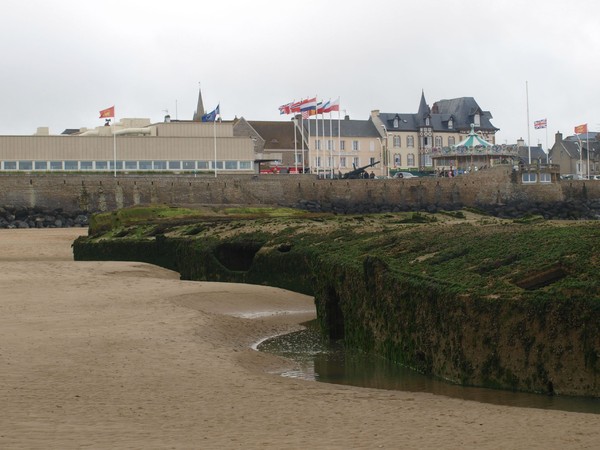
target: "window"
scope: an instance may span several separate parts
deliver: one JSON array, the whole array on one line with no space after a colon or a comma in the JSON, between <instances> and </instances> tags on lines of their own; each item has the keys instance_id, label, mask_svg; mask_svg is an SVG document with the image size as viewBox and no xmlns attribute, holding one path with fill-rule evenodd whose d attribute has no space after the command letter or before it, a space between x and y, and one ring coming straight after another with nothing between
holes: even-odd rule
<instances>
[{"instance_id":1,"label":"window","mask_svg":"<svg viewBox=\"0 0 600 450\"><path fill-rule=\"evenodd\" d=\"M78 170L78 162L76 161L65 161L64 164L64 169L68 171L74 171Z\"/></svg>"},{"instance_id":2,"label":"window","mask_svg":"<svg viewBox=\"0 0 600 450\"><path fill-rule=\"evenodd\" d=\"M238 166L237 161L225 161L225 169L230 170L237 170Z\"/></svg>"},{"instance_id":3,"label":"window","mask_svg":"<svg viewBox=\"0 0 600 450\"><path fill-rule=\"evenodd\" d=\"M252 169L252 162L250 161L240 161L239 166L240 169L243 170L248 170Z\"/></svg>"},{"instance_id":4,"label":"window","mask_svg":"<svg viewBox=\"0 0 600 450\"><path fill-rule=\"evenodd\" d=\"M423 165L427 167L431 167L433 164L432 165L432 160L431 155L426 155L428 154L424 155L423 156Z\"/></svg>"},{"instance_id":5,"label":"window","mask_svg":"<svg viewBox=\"0 0 600 450\"><path fill-rule=\"evenodd\" d=\"M396 128L400 127L399 126L399 118L397 115L394 119L393 123L393 127Z\"/></svg>"},{"instance_id":6,"label":"window","mask_svg":"<svg viewBox=\"0 0 600 450\"><path fill-rule=\"evenodd\" d=\"M423 137L423 143L424 147L429 147L431 142L429 137Z\"/></svg>"},{"instance_id":7,"label":"window","mask_svg":"<svg viewBox=\"0 0 600 450\"><path fill-rule=\"evenodd\" d=\"M537 182L537 174L535 173L526 172L522 173L522 179L523 183L533 183Z\"/></svg>"},{"instance_id":8,"label":"window","mask_svg":"<svg viewBox=\"0 0 600 450\"><path fill-rule=\"evenodd\" d=\"M360 150L359 145L359 141L355 140L353 140L352 143L352 150L354 151L358 151Z\"/></svg>"},{"instance_id":9,"label":"window","mask_svg":"<svg viewBox=\"0 0 600 450\"><path fill-rule=\"evenodd\" d=\"M93 170L93 162L91 161L81 161L80 164L80 170Z\"/></svg>"},{"instance_id":10,"label":"window","mask_svg":"<svg viewBox=\"0 0 600 450\"><path fill-rule=\"evenodd\" d=\"M415 166L415 157L414 153L409 153L407 156L407 166L411 166L409 167Z\"/></svg>"},{"instance_id":11,"label":"window","mask_svg":"<svg viewBox=\"0 0 600 450\"><path fill-rule=\"evenodd\" d=\"M395 154L394 155L394 165L397 167L401 166L401 155L397 153Z\"/></svg>"},{"instance_id":12,"label":"window","mask_svg":"<svg viewBox=\"0 0 600 450\"><path fill-rule=\"evenodd\" d=\"M428 116L425 121L425 124L426 126L430 126L430 119Z\"/></svg>"},{"instance_id":13,"label":"window","mask_svg":"<svg viewBox=\"0 0 600 450\"><path fill-rule=\"evenodd\" d=\"M17 162L15 161L5 161L4 164L4 170L16 170L17 168Z\"/></svg>"},{"instance_id":14,"label":"window","mask_svg":"<svg viewBox=\"0 0 600 450\"><path fill-rule=\"evenodd\" d=\"M408 136L407 139L407 147L414 148L414 136Z\"/></svg>"},{"instance_id":15,"label":"window","mask_svg":"<svg viewBox=\"0 0 600 450\"><path fill-rule=\"evenodd\" d=\"M35 170L47 170L48 165L47 161L36 161L35 160L34 165Z\"/></svg>"},{"instance_id":16,"label":"window","mask_svg":"<svg viewBox=\"0 0 600 450\"><path fill-rule=\"evenodd\" d=\"M448 136L448 145L450 146L455 145L455 138L454 136L450 136L449 138Z\"/></svg>"},{"instance_id":17,"label":"window","mask_svg":"<svg viewBox=\"0 0 600 450\"><path fill-rule=\"evenodd\" d=\"M481 126L480 125L480 114L476 113L474 116L474 125L477 127Z\"/></svg>"},{"instance_id":18,"label":"window","mask_svg":"<svg viewBox=\"0 0 600 450\"><path fill-rule=\"evenodd\" d=\"M359 157L353 157L353 165L357 167L360 167L360 162Z\"/></svg>"},{"instance_id":19,"label":"window","mask_svg":"<svg viewBox=\"0 0 600 450\"><path fill-rule=\"evenodd\" d=\"M108 165L107 161L97 161L96 160L95 165L96 170L106 170L108 169Z\"/></svg>"},{"instance_id":20,"label":"window","mask_svg":"<svg viewBox=\"0 0 600 450\"><path fill-rule=\"evenodd\" d=\"M394 136L393 139L393 147L398 148L402 147L401 146L401 137L399 136Z\"/></svg>"},{"instance_id":21,"label":"window","mask_svg":"<svg viewBox=\"0 0 600 450\"><path fill-rule=\"evenodd\" d=\"M61 161L50 161L50 170L63 170L63 162Z\"/></svg>"},{"instance_id":22,"label":"window","mask_svg":"<svg viewBox=\"0 0 600 450\"><path fill-rule=\"evenodd\" d=\"M551 174L549 173L540 173L540 182L543 183L550 183L551 181Z\"/></svg>"},{"instance_id":23,"label":"window","mask_svg":"<svg viewBox=\"0 0 600 450\"><path fill-rule=\"evenodd\" d=\"M375 150L375 143L374 141L370 141L369 144L369 148L370 152L374 152Z\"/></svg>"},{"instance_id":24,"label":"window","mask_svg":"<svg viewBox=\"0 0 600 450\"><path fill-rule=\"evenodd\" d=\"M33 161L19 161L19 170L22 170L27 171L32 170L33 165L32 162Z\"/></svg>"},{"instance_id":25,"label":"window","mask_svg":"<svg viewBox=\"0 0 600 450\"><path fill-rule=\"evenodd\" d=\"M137 161L125 161L125 170L137 170Z\"/></svg>"},{"instance_id":26,"label":"window","mask_svg":"<svg viewBox=\"0 0 600 450\"><path fill-rule=\"evenodd\" d=\"M198 169L201 170L205 170L209 169L210 166L208 161L199 161L197 162L198 166Z\"/></svg>"},{"instance_id":27,"label":"window","mask_svg":"<svg viewBox=\"0 0 600 450\"><path fill-rule=\"evenodd\" d=\"M320 140L316 140L315 143L315 149L317 150L321 150L321 142Z\"/></svg>"},{"instance_id":28,"label":"window","mask_svg":"<svg viewBox=\"0 0 600 450\"><path fill-rule=\"evenodd\" d=\"M223 169L223 161L216 161L216 167L219 171L219 169ZM214 170L215 166L215 161L211 161L211 166Z\"/></svg>"},{"instance_id":29,"label":"window","mask_svg":"<svg viewBox=\"0 0 600 450\"><path fill-rule=\"evenodd\" d=\"M142 170L152 170L153 168L152 161L148 161L144 160L145 161L139 161L139 169Z\"/></svg>"},{"instance_id":30,"label":"window","mask_svg":"<svg viewBox=\"0 0 600 450\"><path fill-rule=\"evenodd\" d=\"M167 162L165 161L153 161L153 169L156 170L166 170L167 168Z\"/></svg>"},{"instance_id":31,"label":"window","mask_svg":"<svg viewBox=\"0 0 600 450\"><path fill-rule=\"evenodd\" d=\"M181 168L181 161L168 161L168 169L171 170L180 170Z\"/></svg>"},{"instance_id":32,"label":"window","mask_svg":"<svg viewBox=\"0 0 600 450\"><path fill-rule=\"evenodd\" d=\"M315 160L315 166L317 167L321 167L321 157L316 157Z\"/></svg>"},{"instance_id":33,"label":"window","mask_svg":"<svg viewBox=\"0 0 600 450\"><path fill-rule=\"evenodd\" d=\"M123 161L116 161L116 170L122 170L123 168ZM115 170L115 165L114 161L109 161L109 166L111 170Z\"/></svg>"},{"instance_id":34,"label":"window","mask_svg":"<svg viewBox=\"0 0 600 450\"><path fill-rule=\"evenodd\" d=\"M340 142L340 149L341 151L345 151L345 142L346 141L342 140Z\"/></svg>"},{"instance_id":35,"label":"window","mask_svg":"<svg viewBox=\"0 0 600 450\"><path fill-rule=\"evenodd\" d=\"M331 140L327 140L327 150L331 151L335 150L334 146L334 142Z\"/></svg>"},{"instance_id":36,"label":"window","mask_svg":"<svg viewBox=\"0 0 600 450\"><path fill-rule=\"evenodd\" d=\"M376 162L374 157L371 157L369 160L369 164L375 164L375 162Z\"/></svg>"},{"instance_id":37,"label":"window","mask_svg":"<svg viewBox=\"0 0 600 450\"><path fill-rule=\"evenodd\" d=\"M442 147L443 145L443 141L441 136L436 136L435 139L435 146L438 147Z\"/></svg>"},{"instance_id":38,"label":"window","mask_svg":"<svg viewBox=\"0 0 600 450\"><path fill-rule=\"evenodd\" d=\"M346 168L347 167L346 162L346 157L342 156L341 158L340 156L340 165L342 168Z\"/></svg>"},{"instance_id":39,"label":"window","mask_svg":"<svg viewBox=\"0 0 600 450\"><path fill-rule=\"evenodd\" d=\"M453 129L453 120L451 117L448 122L448 129Z\"/></svg>"},{"instance_id":40,"label":"window","mask_svg":"<svg viewBox=\"0 0 600 450\"><path fill-rule=\"evenodd\" d=\"M195 161L182 161L183 169L186 170L195 170Z\"/></svg>"}]
</instances>

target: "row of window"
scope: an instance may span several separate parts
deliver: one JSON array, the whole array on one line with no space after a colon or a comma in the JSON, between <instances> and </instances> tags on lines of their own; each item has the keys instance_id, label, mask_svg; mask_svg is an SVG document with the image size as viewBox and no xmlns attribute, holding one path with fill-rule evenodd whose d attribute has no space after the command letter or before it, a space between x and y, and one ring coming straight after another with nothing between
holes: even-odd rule
<instances>
[{"instance_id":1,"label":"row of window","mask_svg":"<svg viewBox=\"0 0 600 450\"><path fill-rule=\"evenodd\" d=\"M321 157L319 156L314 158L314 166L317 167L336 168L338 167L337 163L338 159L337 157ZM359 157L352 157L341 156L339 159L339 168L350 168L354 166L359 167L362 165ZM376 162L376 158L371 157L367 164L373 164Z\"/></svg>"},{"instance_id":2,"label":"row of window","mask_svg":"<svg viewBox=\"0 0 600 450\"><path fill-rule=\"evenodd\" d=\"M522 182L525 183L536 183L538 174L537 173L529 172L524 172L522 175ZM540 181L542 183L550 183L551 181L551 174L549 173L541 172L543 173L539 173Z\"/></svg>"},{"instance_id":3,"label":"row of window","mask_svg":"<svg viewBox=\"0 0 600 450\"><path fill-rule=\"evenodd\" d=\"M402 148L402 141L401 136L395 135L393 137L393 148ZM435 147L443 147L443 136L435 136L434 141ZM406 136L406 146L409 148L414 148L414 136ZM456 140L454 136L448 136L448 146L452 146L456 144ZM431 137L424 137L423 140L424 140L423 145L426 147L430 146L431 142Z\"/></svg>"},{"instance_id":4,"label":"row of window","mask_svg":"<svg viewBox=\"0 0 600 450\"><path fill-rule=\"evenodd\" d=\"M336 151L336 147L335 140L328 139L330 140L314 140L314 148L317 150L323 150L323 143L326 143L326 151ZM357 140L352 140L352 151L360 151L360 142ZM339 143L340 151L346 151L346 143L344 140L340 140ZM370 151L375 151L375 145L374 141L370 141Z\"/></svg>"},{"instance_id":5,"label":"row of window","mask_svg":"<svg viewBox=\"0 0 600 450\"><path fill-rule=\"evenodd\" d=\"M75 160L57 161L40 161L22 160L20 161L0 161L0 170L5 171L111 171L115 170L115 161L79 161ZM182 170L186 171L205 170L215 170L215 161L192 161L172 160L168 161L160 160L146 160L138 161L130 160L122 161L118 160L116 163L116 170L149 171ZM253 170L253 161L228 161L216 161L216 168L222 170Z\"/></svg>"},{"instance_id":6,"label":"row of window","mask_svg":"<svg viewBox=\"0 0 600 450\"><path fill-rule=\"evenodd\" d=\"M407 155L406 162L406 166L409 167L414 167L415 165L415 156L412 152ZM402 155L397 153L395 154L394 155L394 166L397 167L401 167L402 165Z\"/></svg>"}]
</instances>

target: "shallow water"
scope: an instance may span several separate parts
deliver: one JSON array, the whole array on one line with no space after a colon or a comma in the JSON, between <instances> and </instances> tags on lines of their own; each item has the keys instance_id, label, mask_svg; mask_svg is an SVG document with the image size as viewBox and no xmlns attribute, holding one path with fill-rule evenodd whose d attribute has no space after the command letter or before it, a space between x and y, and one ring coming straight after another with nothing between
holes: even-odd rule
<instances>
[{"instance_id":1,"label":"shallow water","mask_svg":"<svg viewBox=\"0 0 600 450\"><path fill-rule=\"evenodd\" d=\"M310 322L305 330L264 340L255 346L258 350L279 355L292 360L295 364L293 369L280 373L284 376L314 381L381 389L415 392L426 392L456 398L494 404L600 414L600 399L572 397L558 395L552 396L482 388L458 386L430 376L426 376L409 369L373 356L345 351L341 346L328 346L321 340L315 322Z\"/></svg>"}]
</instances>

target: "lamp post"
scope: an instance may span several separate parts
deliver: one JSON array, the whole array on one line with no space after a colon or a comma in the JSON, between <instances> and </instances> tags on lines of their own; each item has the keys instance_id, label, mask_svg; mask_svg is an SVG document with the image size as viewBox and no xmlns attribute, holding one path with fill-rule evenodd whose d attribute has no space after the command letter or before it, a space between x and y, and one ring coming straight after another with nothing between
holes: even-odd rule
<instances>
[{"instance_id":1,"label":"lamp post","mask_svg":"<svg viewBox=\"0 0 600 450\"><path fill-rule=\"evenodd\" d=\"M581 138L580 140L579 134L576 134L578 140L579 148L579 171L578 169L580 179L583 179L583 158L582 154L583 152Z\"/></svg>"},{"instance_id":2,"label":"lamp post","mask_svg":"<svg viewBox=\"0 0 600 450\"><path fill-rule=\"evenodd\" d=\"M385 174L389 179L389 153L388 144L389 146L388 138L388 134L386 126L383 124L381 124L381 128L382 127L384 131L385 141L385 146L382 146L383 159L385 167Z\"/></svg>"}]
</instances>

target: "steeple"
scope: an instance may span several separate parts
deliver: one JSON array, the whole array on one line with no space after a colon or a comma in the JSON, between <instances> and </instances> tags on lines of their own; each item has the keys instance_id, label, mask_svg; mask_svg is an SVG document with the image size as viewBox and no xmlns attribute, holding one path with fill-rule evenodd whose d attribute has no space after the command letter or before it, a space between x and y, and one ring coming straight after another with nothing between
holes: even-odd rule
<instances>
[{"instance_id":1,"label":"steeple","mask_svg":"<svg viewBox=\"0 0 600 450\"><path fill-rule=\"evenodd\" d=\"M419 119L423 119L428 115L430 114L430 109L426 102L424 94L424 90L422 90L422 94L418 111L417 115Z\"/></svg>"},{"instance_id":2,"label":"steeple","mask_svg":"<svg viewBox=\"0 0 600 450\"><path fill-rule=\"evenodd\" d=\"M194 113L192 121L198 121L198 122L202 121L202 117L205 113L205 112L202 99L201 90L199 86L199 88L198 101L196 110Z\"/></svg>"}]
</instances>

